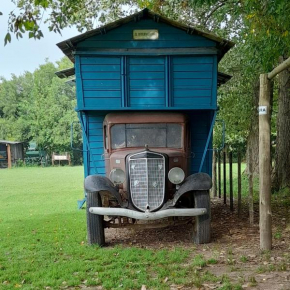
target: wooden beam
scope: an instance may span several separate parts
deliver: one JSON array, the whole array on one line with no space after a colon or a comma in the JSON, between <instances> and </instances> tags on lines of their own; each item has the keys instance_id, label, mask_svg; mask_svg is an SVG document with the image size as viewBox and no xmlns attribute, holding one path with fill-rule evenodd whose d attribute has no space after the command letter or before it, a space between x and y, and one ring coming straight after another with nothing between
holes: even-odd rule
<instances>
[{"instance_id":1,"label":"wooden beam","mask_svg":"<svg viewBox=\"0 0 290 290\"><path fill-rule=\"evenodd\" d=\"M12 168L12 164L11 151L11 145L9 144L7 144L7 156L8 168Z\"/></svg>"},{"instance_id":2,"label":"wooden beam","mask_svg":"<svg viewBox=\"0 0 290 290\"><path fill-rule=\"evenodd\" d=\"M237 164L238 168L238 217L241 217L241 155L239 151L238 156L238 166Z\"/></svg>"},{"instance_id":3,"label":"wooden beam","mask_svg":"<svg viewBox=\"0 0 290 290\"><path fill-rule=\"evenodd\" d=\"M290 67L290 57L287 59L282 63L274 69L269 73L268 72L267 77L270 81L272 79L278 74L282 71Z\"/></svg>"},{"instance_id":4,"label":"wooden beam","mask_svg":"<svg viewBox=\"0 0 290 290\"><path fill-rule=\"evenodd\" d=\"M230 181L229 179L230 185L230 210L233 211L234 211L234 207L233 194L233 172L232 165L233 163L232 152L233 151L229 152L229 177Z\"/></svg>"},{"instance_id":5,"label":"wooden beam","mask_svg":"<svg viewBox=\"0 0 290 290\"><path fill-rule=\"evenodd\" d=\"M218 186L219 198L221 198L221 152L219 151L217 151L218 155Z\"/></svg>"},{"instance_id":6,"label":"wooden beam","mask_svg":"<svg viewBox=\"0 0 290 290\"><path fill-rule=\"evenodd\" d=\"M217 197L217 174L216 157L216 152L217 151L213 150L212 159L212 180L213 184L212 189L212 195L213 197Z\"/></svg>"},{"instance_id":7,"label":"wooden beam","mask_svg":"<svg viewBox=\"0 0 290 290\"><path fill-rule=\"evenodd\" d=\"M259 173L260 199L259 203L260 215L260 219L259 223L260 227L260 250L271 250L272 246L272 224L271 201L271 169L270 146L270 81L268 78L268 74L260 74L260 86L259 109Z\"/></svg>"},{"instance_id":8,"label":"wooden beam","mask_svg":"<svg viewBox=\"0 0 290 290\"><path fill-rule=\"evenodd\" d=\"M226 175L226 149L224 149L223 156L223 182L224 198L224 204L228 203L227 202L227 197L226 199L227 192L226 194L227 189L227 185L226 182L227 184Z\"/></svg>"},{"instance_id":9,"label":"wooden beam","mask_svg":"<svg viewBox=\"0 0 290 290\"><path fill-rule=\"evenodd\" d=\"M253 163L252 152L252 148L249 148L249 152L248 156L249 160L248 161L248 171L249 189L248 201L249 203L249 215L250 225L252 226L254 223L254 214L253 197Z\"/></svg>"}]
</instances>

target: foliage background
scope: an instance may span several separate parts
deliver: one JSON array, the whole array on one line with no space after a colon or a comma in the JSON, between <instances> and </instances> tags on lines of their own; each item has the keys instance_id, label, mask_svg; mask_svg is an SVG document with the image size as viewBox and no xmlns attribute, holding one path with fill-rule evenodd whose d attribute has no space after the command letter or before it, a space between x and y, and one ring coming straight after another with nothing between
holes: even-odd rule
<instances>
[{"instance_id":1,"label":"foliage background","mask_svg":"<svg viewBox=\"0 0 290 290\"><path fill-rule=\"evenodd\" d=\"M76 106L75 92L75 88L70 86L56 76L54 72L71 66L70 60L64 58L56 64L49 62L39 66L33 73L27 72L20 76L13 75L11 81L1 78L0 89L0 139L26 142L26 147L30 141L35 141L38 147L46 151L49 155L53 152L72 152L70 146L70 137L71 123L78 120L76 112L74 110ZM75 146L80 148L82 142L81 137L80 129L77 125L74 132L74 140ZM80 154L75 154L75 163L81 162L80 158Z\"/></svg>"}]
</instances>

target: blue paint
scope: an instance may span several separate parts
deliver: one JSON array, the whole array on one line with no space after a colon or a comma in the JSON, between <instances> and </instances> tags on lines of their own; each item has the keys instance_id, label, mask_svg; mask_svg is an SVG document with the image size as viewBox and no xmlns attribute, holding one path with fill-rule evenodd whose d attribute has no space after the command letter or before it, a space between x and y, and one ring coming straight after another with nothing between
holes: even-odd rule
<instances>
[{"instance_id":1,"label":"blue paint","mask_svg":"<svg viewBox=\"0 0 290 290\"><path fill-rule=\"evenodd\" d=\"M215 56L193 56L189 57L173 56L144 56L103 57L96 56L94 57L80 57L80 65L75 68L82 70L77 75L78 79L77 82L82 88L78 95L78 109L83 110L135 108L137 109L141 107L155 109L159 109L163 106L167 108L173 107L184 109L215 109L216 105L216 88L213 88L217 81L217 72L213 70L215 69L217 60Z\"/></svg>"},{"instance_id":2,"label":"blue paint","mask_svg":"<svg viewBox=\"0 0 290 290\"><path fill-rule=\"evenodd\" d=\"M204 151L201 162L199 169L199 172L201 172L203 167L204 162L207 152L209 148L209 144L211 139L212 139L213 128L215 123L217 112L218 111L215 111L212 119L211 126L209 131L208 136L205 147L204 146Z\"/></svg>"},{"instance_id":3,"label":"blue paint","mask_svg":"<svg viewBox=\"0 0 290 290\"><path fill-rule=\"evenodd\" d=\"M145 19L138 22L133 22L129 23L110 31L106 34L93 36L86 40L78 43L77 50L104 48L149 48L160 48L199 47L215 47L216 43L213 41L201 36L188 34L184 31L163 23L157 23L150 19ZM143 41L133 40L133 29L158 29L159 33L159 40L141 40Z\"/></svg>"},{"instance_id":4,"label":"blue paint","mask_svg":"<svg viewBox=\"0 0 290 290\"><path fill-rule=\"evenodd\" d=\"M166 111L171 110L184 112L188 115L190 128L191 140L190 147L194 157L190 166L191 173L195 173L201 170L211 174L211 154L204 154L205 148L212 148L212 139L211 124L213 113L217 108L217 49L214 41L198 35L191 35L182 30L163 23L157 23L150 19L144 19L137 22L131 22L110 31L106 34L93 36L77 44L75 58L76 81L77 87L77 111L81 111L84 129L84 148L89 148L89 153L84 152L85 175L98 173L105 176L103 128L103 121L106 114L113 111L138 111L155 110ZM133 40L133 29L159 29L159 40ZM200 48L189 56L189 52L166 51L173 48L180 49ZM146 49L158 49L158 51L146 53ZM135 52L129 49L141 49Z\"/></svg>"}]
</instances>

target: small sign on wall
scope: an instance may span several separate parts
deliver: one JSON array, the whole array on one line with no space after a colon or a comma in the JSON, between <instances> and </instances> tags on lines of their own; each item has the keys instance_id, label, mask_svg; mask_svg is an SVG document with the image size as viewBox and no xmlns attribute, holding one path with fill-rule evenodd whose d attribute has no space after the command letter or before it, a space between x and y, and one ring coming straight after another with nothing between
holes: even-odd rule
<instances>
[{"instance_id":1,"label":"small sign on wall","mask_svg":"<svg viewBox=\"0 0 290 290\"><path fill-rule=\"evenodd\" d=\"M259 106L258 111L260 116L261 115L266 115L267 113L267 106Z\"/></svg>"},{"instance_id":2,"label":"small sign on wall","mask_svg":"<svg viewBox=\"0 0 290 290\"><path fill-rule=\"evenodd\" d=\"M142 30L133 30L133 39L136 40L157 40L159 38L159 34L158 30L152 29L144 29Z\"/></svg>"}]
</instances>

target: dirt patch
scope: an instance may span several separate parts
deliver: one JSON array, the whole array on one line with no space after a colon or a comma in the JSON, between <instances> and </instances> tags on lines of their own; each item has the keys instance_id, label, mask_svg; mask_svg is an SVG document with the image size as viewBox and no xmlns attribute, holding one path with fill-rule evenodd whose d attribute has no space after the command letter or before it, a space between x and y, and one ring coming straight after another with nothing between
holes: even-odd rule
<instances>
[{"instance_id":1,"label":"dirt patch","mask_svg":"<svg viewBox=\"0 0 290 290\"><path fill-rule=\"evenodd\" d=\"M228 205L224 205L222 200L217 198L212 200L212 242L205 245L196 245L191 242L191 226L187 225L157 229L136 230L130 229L106 229L106 238L107 246L111 247L117 245L156 249L180 247L184 247L190 250L192 257L198 254L202 254L206 260L214 259L216 264L208 264L204 271L208 271L213 274L219 277L227 277L231 283L241 285L243 289L284 290L290 290L290 212L288 203L282 203L278 200L273 200L273 250L270 252L260 252L259 247L258 205L255 205L255 220L256 224L252 226L249 225L247 208L244 204L242 211L242 218L238 218L236 211L231 212ZM220 283L208 283L203 285L203 289L216 289L220 287ZM179 288L172 285L171 289L195 289L185 287Z\"/></svg>"}]
</instances>

